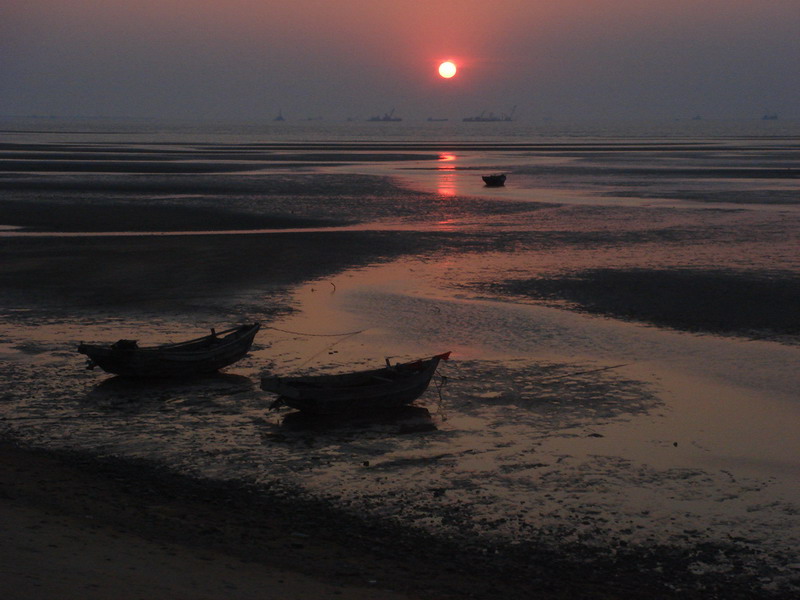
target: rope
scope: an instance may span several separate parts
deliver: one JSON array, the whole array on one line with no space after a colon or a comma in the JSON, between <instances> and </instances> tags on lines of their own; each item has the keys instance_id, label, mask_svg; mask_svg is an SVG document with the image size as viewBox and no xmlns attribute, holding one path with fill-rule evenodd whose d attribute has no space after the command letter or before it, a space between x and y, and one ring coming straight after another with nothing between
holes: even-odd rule
<instances>
[{"instance_id":1,"label":"rope","mask_svg":"<svg viewBox=\"0 0 800 600\"><path fill-rule=\"evenodd\" d=\"M569 377L615 369L630 365L630 363L616 365L581 371L576 371L556 376L542 375L538 376L537 379L549 382ZM447 376L447 379L457 381L479 381L483 379L482 377Z\"/></svg>"},{"instance_id":2,"label":"rope","mask_svg":"<svg viewBox=\"0 0 800 600\"><path fill-rule=\"evenodd\" d=\"M300 364L297 368L302 368L317 357L325 352L329 352L333 348L340 343L345 341L351 337L356 335L366 330L360 330L362 331L357 331L347 334L336 334L342 338L323 348L323 349L309 357L309 358Z\"/></svg>"},{"instance_id":3,"label":"rope","mask_svg":"<svg viewBox=\"0 0 800 600\"><path fill-rule=\"evenodd\" d=\"M434 384L435 384L438 396L438 400L437 411L442 421L447 421L447 416L445 411L444 400L442 393L442 389L448 383L448 376L438 374L438 368L434 375Z\"/></svg>"},{"instance_id":4,"label":"rope","mask_svg":"<svg viewBox=\"0 0 800 600\"><path fill-rule=\"evenodd\" d=\"M583 371L581 371L568 373L560 376L552 377L543 376L541 379L547 379L548 381L552 381L568 377L579 375L604 371L623 367L629 365L630 363L616 365Z\"/></svg>"},{"instance_id":5,"label":"rope","mask_svg":"<svg viewBox=\"0 0 800 600\"><path fill-rule=\"evenodd\" d=\"M308 336L313 337L339 337L350 336L362 333L368 329L365 329L351 332L331 334L319 334L286 330L271 326L264 326L263 329L269 329L277 331L294 335Z\"/></svg>"}]
</instances>

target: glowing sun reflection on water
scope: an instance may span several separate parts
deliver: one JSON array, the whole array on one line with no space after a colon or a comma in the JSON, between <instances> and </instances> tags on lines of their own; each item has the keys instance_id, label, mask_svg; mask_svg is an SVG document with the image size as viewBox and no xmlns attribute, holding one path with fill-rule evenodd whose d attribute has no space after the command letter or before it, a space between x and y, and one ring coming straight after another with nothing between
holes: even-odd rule
<instances>
[{"instance_id":1,"label":"glowing sun reflection on water","mask_svg":"<svg viewBox=\"0 0 800 600\"><path fill-rule=\"evenodd\" d=\"M455 162L457 158L454 154L444 152L439 155L439 162L437 166L438 172L437 191L441 196L452 197L456 195L455 169L456 170Z\"/></svg>"}]
</instances>

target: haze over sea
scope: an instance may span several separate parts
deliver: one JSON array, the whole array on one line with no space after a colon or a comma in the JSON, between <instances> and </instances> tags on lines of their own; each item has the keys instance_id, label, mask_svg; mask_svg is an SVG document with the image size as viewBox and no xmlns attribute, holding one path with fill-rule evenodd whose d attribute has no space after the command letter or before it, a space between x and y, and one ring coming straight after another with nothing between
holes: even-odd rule
<instances>
[{"instance_id":1,"label":"haze over sea","mask_svg":"<svg viewBox=\"0 0 800 600\"><path fill-rule=\"evenodd\" d=\"M251 121L165 120L140 118L121 119L83 117L79 118L53 117L0 117L6 139L25 139L28 134L35 135L37 141L80 141L81 136L89 136L95 141L179 141L231 143L264 142L378 141L435 142L475 141L526 142L572 140L684 140L707 141L725 139L767 139L796 138L800 129L800 124L796 120L776 119L729 119L697 118L653 120L579 120L561 121L554 119L527 121L465 123L459 117L437 122L406 118L399 122L339 121L316 118L278 122L268 120L255 122Z\"/></svg>"},{"instance_id":2,"label":"haze over sea","mask_svg":"<svg viewBox=\"0 0 800 600\"><path fill-rule=\"evenodd\" d=\"M800 592L800 229L800 123L780 120L720 121L706 119L643 123L304 122L226 123L36 119L0 119L0 371L6 383L0 406L0 435L32 446L142 462L205 480L247 485L270 499L312 498L343 514L443 539L485 556L494 552L512 561L545 554L588 565L627 564L677 592L739 589L743 595L789 597ZM447 351L454 355L432 387L410 408L395 414L325 421L268 409L272 398L258 389L261 374L343 371ZM142 385L84 369L77 343L134 338L142 344L196 337L211 328L258 321L265 324L249 356L216 378ZM484 188L481 174L506 172L505 188Z\"/></svg>"}]
</instances>

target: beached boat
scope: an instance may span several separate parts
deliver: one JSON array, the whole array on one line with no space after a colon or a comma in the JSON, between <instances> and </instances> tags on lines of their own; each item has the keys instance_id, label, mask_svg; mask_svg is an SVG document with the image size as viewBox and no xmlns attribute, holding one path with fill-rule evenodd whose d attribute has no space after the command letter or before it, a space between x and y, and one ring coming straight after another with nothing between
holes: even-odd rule
<instances>
[{"instance_id":1,"label":"beached boat","mask_svg":"<svg viewBox=\"0 0 800 600\"><path fill-rule=\"evenodd\" d=\"M497 187L504 186L506 179L506 175L501 173L497 174L494 174L482 176L482 178L486 186L493 187Z\"/></svg>"},{"instance_id":2,"label":"beached boat","mask_svg":"<svg viewBox=\"0 0 800 600\"><path fill-rule=\"evenodd\" d=\"M261 389L280 395L272 406L277 407L284 405L309 413L320 414L332 414L357 411L398 407L413 402L426 390L441 360L449 360L450 351L428 358L390 365L388 359L385 367L362 371L330 375L287 377L266 376L261 379Z\"/></svg>"},{"instance_id":3,"label":"beached boat","mask_svg":"<svg viewBox=\"0 0 800 600\"><path fill-rule=\"evenodd\" d=\"M123 339L111 344L90 344L80 343L77 351L88 356L87 368L98 366L110 373L127 377L148 378L181 377L212 373L241 359L247 354L260 327L259 323L235 327L218 333L212 329L211 334L198 338L182 342L140 348L137 341Z\"/></svg>"}]
</instances>

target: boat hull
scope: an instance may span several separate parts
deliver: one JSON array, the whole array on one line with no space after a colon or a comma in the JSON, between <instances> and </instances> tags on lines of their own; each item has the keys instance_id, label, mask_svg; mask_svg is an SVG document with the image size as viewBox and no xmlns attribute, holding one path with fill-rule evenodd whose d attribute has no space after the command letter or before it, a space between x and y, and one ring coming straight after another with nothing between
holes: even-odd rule
<instances>
[{"instance_id":1,"label":"boat hull","mask_svg":"<svg viewBox=\"0 0 800 600\"><path fill-rule=\"evenodd\" d=\"M287 378L275 377L262 377L262 389L279 395L278 403L312 414L334 414L369 410L393 408L409 404L418 398L426 391L440 361L450 356L446 353L431 358L384 368L344 374Z\"/></svg>"},{"instance_id":2,"label":"boat hull","mask_svg":"<svg viewBox=\"0 0 800 600\"><path fill-rule=\"evenodd\" d=\"M81 344L77 350L89 357L90 367L98 366L105 371L119 376L139 378L178 378L213 373L242 359L249 351L260 325L254 324L223 332L219 336L214 334L179 344L140 348L126 344L97 345L89 344Z\"/></svg>"},{"instance_id":3,"label":"boat hull","mask_svg":"<svg viewBox=\"0 0 800 600\"><path fill-rule=\"evenodd\" d=\"M481 176L486 186L491 187L499 187L504 186L506 179L506 174L498 174L494 175Z\"/></svg>"}]
</instances>

